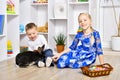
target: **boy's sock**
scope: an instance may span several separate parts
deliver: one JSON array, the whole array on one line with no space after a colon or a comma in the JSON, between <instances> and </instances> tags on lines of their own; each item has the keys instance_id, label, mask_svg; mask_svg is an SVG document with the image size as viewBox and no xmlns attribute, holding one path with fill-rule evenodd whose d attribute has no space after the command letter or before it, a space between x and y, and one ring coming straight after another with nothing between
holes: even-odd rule
<instances>
[{"instance_id":1,"label":"boy's sock","mask_svg":"<svg viewBox=\"0 0 120 80\"><path fill-rule=\"evenodd\" d=\"M52 58L51 57L47 57L46 62L46 67L50 67L52 62Z\"/></svg>"},{"instance_id":2,"label":"boy's sock","mask_svg":"<svg viewBox=\"0 0 120 80\"><path fill-rule=\"evenodd\" d=\"M45 63L41 61L38 61L38 62L37 66L40 67L40 68L45 66Z\"/></svg>"}]
</instances>

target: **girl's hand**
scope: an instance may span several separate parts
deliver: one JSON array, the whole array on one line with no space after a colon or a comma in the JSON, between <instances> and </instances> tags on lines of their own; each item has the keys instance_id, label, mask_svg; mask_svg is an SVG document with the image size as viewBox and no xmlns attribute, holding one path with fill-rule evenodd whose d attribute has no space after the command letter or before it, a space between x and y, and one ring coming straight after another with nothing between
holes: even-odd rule
<instances>
[{"instance_id":1,"label":"girl's hand","mask_svg":"<svg viewBox=\"0 0 120 80\"><path fill-rule=\"evenodd\" d=\"M52 57L53 61L55 61L56 62L59 58L61 56L60 53Z\"/></svg>"},{"instance_id":2,"label":"girl's hand","mask_svg":"<svg viewBox=\"0 0 120 80\"><path fill-rule=\"evenodd\" d=\"M60 58L60 56L70 51L70 49L68 48L66 49L60 53L59 53L52 57L53 61L57 62L56 61Z\"/></svg>"}]
</instances>

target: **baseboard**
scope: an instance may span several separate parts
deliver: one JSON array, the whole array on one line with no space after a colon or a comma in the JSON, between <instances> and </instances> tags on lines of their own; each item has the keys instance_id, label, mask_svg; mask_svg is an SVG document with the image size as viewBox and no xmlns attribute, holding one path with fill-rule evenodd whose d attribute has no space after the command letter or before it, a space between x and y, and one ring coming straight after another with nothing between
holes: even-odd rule
<instances>
[{"instance_id":1,"label":"baseboard","mask_svg":"<svg viewBox=\"0 0 120 80\"><path fill-rule=\"evenodd\" d=\"M114 51L110 48L103 48L103 51L104 55L111 55L116 56L120 56L120 51Z\"/></svg>"}]
</instances>

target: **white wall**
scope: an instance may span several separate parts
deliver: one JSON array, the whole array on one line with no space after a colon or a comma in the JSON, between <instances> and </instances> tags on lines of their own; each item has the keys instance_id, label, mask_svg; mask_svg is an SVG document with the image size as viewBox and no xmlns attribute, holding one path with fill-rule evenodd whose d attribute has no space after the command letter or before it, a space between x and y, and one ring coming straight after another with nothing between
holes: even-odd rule
<instances>
[{"instance_id":1,"label":"white wall","mask_svg":"<svg viewBox=\"0 0 120 80\"><path fill-rule=\"evenodd\" d=\"M100 14L99 19L100 17L100 24L99 22L100 27L100 31L102 40L103 47L107 47L110 48L111 46L111 36L118 34L117 33L117 26L115 22L115 18L113 9L111 0L101 0L100 5ZM117 18L117 22L119 20L120 8L120 0L112 0L114 1ZM106 2L104 1L108 1L108 3Z\"/></svg>"}]
</instances>

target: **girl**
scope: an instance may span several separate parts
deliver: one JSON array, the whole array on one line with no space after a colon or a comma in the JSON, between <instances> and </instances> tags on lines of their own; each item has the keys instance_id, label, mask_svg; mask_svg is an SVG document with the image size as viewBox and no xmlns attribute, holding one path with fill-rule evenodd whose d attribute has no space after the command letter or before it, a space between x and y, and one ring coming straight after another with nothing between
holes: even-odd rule
<instances>
[{"instance_id":1,"label":"girl","mask_svg":"<svg viewBox=\"0 0 120 80\"><path fill-rule=\"evenodd\" d=\"M91 27L92 19L91 21L91 16L87 13L80 13L78 17L78 21L79 25L82 29L82 31L78 32L73 41L70 47L59 54L56 55L52 57L54 61L57 61L57 67L60 68L70 67L71 68L78 68L91 65L92 64L96 61L96 56L98 55L100 63L101 64L105 63L103 61L103 53L101 43L99 32L95 30Z\"/></svg>"}]
</instances>

